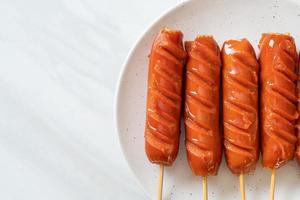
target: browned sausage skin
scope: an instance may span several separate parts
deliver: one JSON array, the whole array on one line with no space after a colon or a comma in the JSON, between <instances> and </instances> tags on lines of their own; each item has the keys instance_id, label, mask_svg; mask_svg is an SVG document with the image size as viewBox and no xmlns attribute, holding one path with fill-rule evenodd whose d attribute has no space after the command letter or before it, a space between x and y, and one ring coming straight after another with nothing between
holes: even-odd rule
<instances>
[{"instance_id":1,"label":"browned sausage skin","mask_svg":"<svg viewBox=\"0 0 300 200\"><path fill-rule=\"evenodd\" d=\"M300 119L298 115L298 118L296 126L297 141L297 145L295 153L295 155L297 159L299 166L300 164ZM300 55L299 53L298 61L297 78L297 111L299 115L300 112L300 65L299 61Z\"/></svg>"},{"instance_id":2,"label":"browned sausage skin","mask_svg":"<svg viewBox=\"0 0 300 200\"><path fill-rule=\"evenodd\" d=\"M147 104L145 130L145 150L149 161L160 164L171 165L177 156L179 142L180 126L181 105L182 101L182 83L183 69L186 53L183 48L182 40L183 34L179 31L165 28L159 32L153 44L150 57L148 73L148 83Z\"/></svg>"},{"instance_id":3,"label":"browned sausage skin","mask_svg":"<svg viewBox=\"0 0 300 200\"><path fill-rule=\"evenodd\" d=\"M294 154L296 140L295 131L295 122L298 117L296 106L296 79L297 81L296 69L298 57L294 40L291 36L284 34L273 34L263 34L259 44L260 52L260 56L259 60L261 68L260 78L261 84L261 122L262 142L263 166L272 169L280 167L293 158Z\"/></svg>"},{"instance_id":4,"label":"browned sausage skin","mask_svg":"<svg viewBox=\"0 0 300 200\"><path fill-rule=\"evenodd\" d=\"M227 165L233 174L243 174L255 169L259 154L258 131L258 75L259 67L254 50L248 40L243 39L241 40L229 40L224 43L222 50L222 60L223 66L222 70L223 86L223 117L224 139L225 154Z\"/></svg>"},{"instance_id":5,"label":"browned sausage skin","mask_svg":"<svg viewBox=\"0 0 300 200\"><path fill-rule=\"evenodd\" d=\"M188 55L188 59L186 67L185 106L185 122L186 144L188 161L191 168L194 173L201 176L215 175L217 174L221 159L221 143L219 125L219 107L220 85L220 66L221 68L220 52L219 48L212 36L199 36L193 41L185 43Z\"/></svg>"}]
</instances>

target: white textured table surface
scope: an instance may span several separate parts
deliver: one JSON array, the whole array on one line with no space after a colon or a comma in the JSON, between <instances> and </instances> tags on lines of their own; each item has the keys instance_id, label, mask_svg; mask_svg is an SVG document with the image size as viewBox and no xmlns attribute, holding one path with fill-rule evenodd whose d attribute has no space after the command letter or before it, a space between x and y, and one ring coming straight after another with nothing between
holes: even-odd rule
<instances>
[{"instance_id":1,"label":"white textured table surface","mask_svg":"<svg viewBox=\"0 0 300 200\"><path fill-rule=\"evenodd\" d=\"M165 10L182 0L128 0L124 1L112 0L55 0L49 1L27 0L0 0L0 145L0 199L7 200L25 200L29 199L50 200L92 200L147 199L145 194L135 181L123 157L120 148L113 118L114 95L118 77L123 62L132 45L147 26Z\"/></svg>"}]
</instances>

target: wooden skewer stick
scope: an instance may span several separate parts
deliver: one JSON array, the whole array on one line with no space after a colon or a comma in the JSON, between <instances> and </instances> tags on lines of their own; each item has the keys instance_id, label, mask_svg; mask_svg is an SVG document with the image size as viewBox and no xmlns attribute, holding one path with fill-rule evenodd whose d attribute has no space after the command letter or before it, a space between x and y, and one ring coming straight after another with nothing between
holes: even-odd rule
<instances>
[{"instance_id":1,"label":"wooden skewer stick","mask_svg":"<svg viewBox=\"0 0 300 200\"><path fill-rule=\"evenodd\" d=\"M268 199L273 200L274 200L275 185L276 177L276 169L274 169L276 168L272 169L271 181L270 188L270 198Z\"/></svg>"},{"instance_id":2,"label":"wooden skewer stick","mask_svg":"<svg viewBox=\"0 0 300 200\"><path fill-rule=\"evenodd\" d=\"M207 200L208 198L207 189L208 191L207 186L207 177L205 176L203 177L202 178L202 200Z\"/></svg>"},{"instance_id":3,"label":"wooden skewer stick","mask_svg":"<svg viewBox=\"0 0 300 200\"><path fill-rule=\"evenodd\" d=\"M244 184L245 186L244 181L244 174L240 174L239 177L240 186L240 190L241 200L245 200L245 188Z\"/></svg>"},{"instance_id":4,"label":"wooden skewer stick","mask_svg":"<svg viewBox=\"0 0 300 200\"><path fill-rule=\"evenodd\" d=\"M162 200L162 196L163 192L162 193L163 189L163 185L164 169L164 165L161 164L160 167L160 173L158 185L158 198L156 199L161 200Z\"/></svg>"}]
</instances>

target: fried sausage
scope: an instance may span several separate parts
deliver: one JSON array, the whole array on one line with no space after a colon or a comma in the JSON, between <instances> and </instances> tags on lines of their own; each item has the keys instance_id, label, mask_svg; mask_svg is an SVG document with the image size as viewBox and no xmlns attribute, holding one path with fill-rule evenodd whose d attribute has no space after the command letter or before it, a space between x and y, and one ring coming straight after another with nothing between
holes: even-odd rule
<instances>
[{"instance_id":1,"label":"fried sausage","mask_svg":"<svg viewBox=\"0 0 300 200\"><path fill-rule=\"evenodd\" d=\"M185 121L186 145L188 161L191 168L195 175L205 176L212 175L216 175L221 161L221 142L219 126L219 112L220 80L220 69L221 65L220 52L219 48L212 36L198 36L195 41L187 42L186 47L188 58L186 68L185 101Z\"/></svg>"},{"instance_id":2,"label":"fried sausage","mask_svg":"<svg viewBox=\"0 0 300 200\"><path fill-rule=\"evenodd\" d=\"M183 70L186 54L183 47L182 40L183 34L179 31L173 30L165 28L159 32L153 44L150 57L148 69L148 82L147 105L146 112L145 135L145 151L150 162L167 165L171 165L177 156L179 142L180 128L180 121L182 97L182 82Z\"/></svg>"},{"instance_id":3,"label":"fried sausage","mask_svg":"<svg viewBox=\"0 0 300 200\"><path fill-rule=\"evenodd\" d=\"M223 101L223 119L224 141L224 149L227 165L233 174L243 174L254 170L259 156L258 115L258 78L259 66L256 58L255 51L247 39L242 39L240 40L229 40L224 43L222 50L222 61L223 67L222 71Z\"/></svg>"},{"instance_id":4,"label":"fried sausage","mask_svg":"<svg viewBox=\"0 0 300 200\"><path fill-rule=\"evenodd\" d=\"M295 155L297 159L299 166L300 164L300 119L298 115L297 125L296 126L297 141L297 145ZM299 65L298 63L297 76L297 90L296 88L297 92L297 111L299 115L300 111L300 67L299 58L298 61Z\"/></svg>"},{"instance_id":5,"label":"fried sausage","mask_svg":"<svg viewBox=\"0 0 300 200\"><path fill-rule=\"evenodd\" d=\"M297 139L295 135L295 122L298 117L298 113L296 107L296 79L297 81L296 69L298 57L294 40L292 37L286 34L263 34L259 44L260 52L259 60L261 69L260 77L261 87L261 124L262 142L263 166L272 169L280 167L293 158L294 155L295 145Z\"/></svg>"}]
</instances>

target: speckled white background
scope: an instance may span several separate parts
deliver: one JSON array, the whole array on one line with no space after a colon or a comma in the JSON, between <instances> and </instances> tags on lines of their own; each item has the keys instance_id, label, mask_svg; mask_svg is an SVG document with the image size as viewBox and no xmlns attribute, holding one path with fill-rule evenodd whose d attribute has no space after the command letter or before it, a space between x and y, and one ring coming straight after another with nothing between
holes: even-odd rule
<instances>
[{"instance_id":1,"label":"speckled white background","mask_svg":"<svg viewBox=\"0 0 300 200\"><path fill-rule=\"evenodd\" d=\"M0 0L0 7L0 190L0 199L7 200L31 200L35 199L44 200L102 200L147 199L145 194L135 181L121 153L113 119L113 108L115 88L119 72L126 56L134 42L147 26L165 10L182 0L153 0L149 1L131 0L122 1L114 0L53 0L49 1L29 0Z\"/></svg>"}]
</instances>

